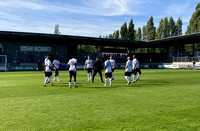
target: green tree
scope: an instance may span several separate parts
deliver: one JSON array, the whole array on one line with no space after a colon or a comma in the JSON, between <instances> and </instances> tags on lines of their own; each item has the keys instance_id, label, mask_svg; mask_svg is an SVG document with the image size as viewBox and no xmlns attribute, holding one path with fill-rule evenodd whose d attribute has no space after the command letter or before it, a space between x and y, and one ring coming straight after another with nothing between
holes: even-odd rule
<instances>
[{"instance_id":1,"label":"green tree","mask_svg":"<svg viewBox=\"0 0 200 131\"><path fill-rule=\"evenodd\" d=\"M184 33L189 34L196 33L200 32L200 3L198 3L196 7L195 12L193 13L189 22L189 26L187 26L187 31ZM196 50L198 50L199 52L200 48L200 43L198 43L194 44L195 51ZM188 45L188 47L189 49L187 50L192 50L192 45Z\"/></svg>"},{"instance_id":2,"label":"green tree","mask_svg":"<svg viewBox=\"0 0 200 131\"><path fill-rule=\"evenodd\" d=\"M193 13L191 18L189 22L189 26L187 28L186 34L188 34L200 32L200 3L198 3L196 7L196 9L194 13Z\"/></svg>"},{"instance_id":3,"label":"green tree","mask_svg":"<svg viewBox=\"0 0 200 131\"><path fill-rule=\"evenodd\" d=\"M137 31L136 38L137 41L141 41L142 39L142 32L140 26Z\"/></svg>"},{"instance_id":4,"label":"green tree","mask_svg":"<svg viewBox=\"0 0 200 131\"><path fill-rule=\"evenodd\" d=\"M159 25L157 29L156 35L156 39L162 39L163 37L163 31L164 27L163 23L164 25L163 21L164 22L162 18L159 23Z\"/></svg>"},{"instance_id":5,"label":"green tree","mask_svg":"<svg viewBox=\"0 0 200 131\"><path fill-rule=\"evenodd\" d=\"M176 36L182 35L182 21L180 17L179 18L177 21L176 26Z\"/></svg>"},{"instance_id":6,"label":"green tree","mask_svg":"<svg viewBox=\"0 0 200 131\"><path fill-rule=\"evenodd\" d=\"M176 27L174 19L171 17L170 16L169 25L169 36L171 37L176 35Z\"/></svg>"},{"instance_id":7,"label":"green tree","mask_svg":"<svg viewBox=\"0 0 200 131\"><path fill-rule=\"evenodd\" d=\"M127 36L128 31L127 28L127 23L125 22L121 27L120 33L121 35L121 39L123 40L127 40L128 37Z\"/></svg>"},{"instance_id":8,"label":"green tree","mask_svg":"<svg viewBox=\"0 0 200 131\"><path fill-rule=\"evenodd\" d=\"M147 30L145 25L143 25L142 32L142 40L145 41L147 40Z\"/></svg>"},{"instance_id":9,"label":"green tree","mask_svg":"<svg viewBox=\"0 0 200 131\"><path fill-rule=\"evenodd\" d=\"M147 23L146 29L148 30L146 30L147 34L147 41L155 40L156 28L156 27L154 26L153 17L152 15Z\"/></svg>"},{"instance_id":10,"label":"green tree","mask_svg":"<svg viewBox=\"0 0 200 131\"><path fill-rule=\"evenodd\" d=\"M108 38L109 36L109 39L113 39L113 34L109 34Z\"/></svg>"},{"instance_id":11,"label":"green tree","mask_svg":"<svg viewBox=\"0 0 200 131\"><path fill-rule=\"evenodd\" d=\"M129 24L128 31L128 40L135 40L135 32L134 28L133 19L131 19Z\"/></svg>"},{"instance_id":12,"label":"green tree","mask_svg":"<svg viewBox=\"0 0 200 131\"><path fill-rule=\"evenodd\" d=\"M165 17L163 24L163 38L165 38L169 37L169 30L170 32L169 27L168 17Z\"/></svg>"},{"instance_id":13,"label":"green tree","mask_svg":"<svg viewBox=\"0 0 200 131\"><path fill-rule=\"evenodd\" d=\"M119 39L119 30L116 30L113 34L113 38L115 39Z\"/></svg>"}]
</instances>

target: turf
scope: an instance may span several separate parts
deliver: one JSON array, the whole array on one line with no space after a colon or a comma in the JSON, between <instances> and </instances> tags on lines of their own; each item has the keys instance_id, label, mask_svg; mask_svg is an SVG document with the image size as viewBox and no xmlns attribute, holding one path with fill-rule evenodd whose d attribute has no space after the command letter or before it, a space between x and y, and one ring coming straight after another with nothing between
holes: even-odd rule
<instances>
[{"instance_id":1,"label":"turf","mask_svg":"<svg viewBox=\"0 0 200 131\"><path fill-rule=\"evenodd\" d=\"M42 87L44 80L44 74L41 72L0 72L0 130L15 130L19 131L38 130L58 131L59 130L82 130L110 130L114 131L123 130L127 131L132 130L181 130L191 131L200 130L200 71L188 70L142 70L141 80L129 86L124 78L124 70L115 70L115 79L112 87L104 87L100 80L98 74L95 79L95 83L88 82L86 71L78 71L77 84L78 82L78 88L68 89L68 71L61 71L60 74L61 82L54 82L55 87L48 86L47 88Z\"/></svg>"}]
</instances>

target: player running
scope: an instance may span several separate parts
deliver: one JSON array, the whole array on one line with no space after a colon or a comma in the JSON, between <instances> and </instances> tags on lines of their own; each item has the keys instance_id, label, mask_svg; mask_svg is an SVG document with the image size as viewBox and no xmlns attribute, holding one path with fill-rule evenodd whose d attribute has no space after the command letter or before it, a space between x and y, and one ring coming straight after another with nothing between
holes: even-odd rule
<instances>
[{"instance_id":1,"label":"player running","mask_svg":"<svg viewBox=\"0 0 200 131\"><path fill-rule=\"evenodd\" d=\"M110 78L109 81L110 79L110 88L112 85L112 70L113 64L112 63L109 59L108 57L106 62L105 60L104 68L105 70L105 85L103 86L107 86L107 79Z\"/></svg>"},{"instance_id":2,"label":"player running","mask_svg":"<svg viewBox=\"0 0 200 131\"><path fill-rule=\"evenodd\" d=\"M132 67L132 63L129 56L128 58L127 56L127 60L125 68L125 79L129 82L127 84L129 85L131 83L131 79Z\"/></svg>"},{"instance_id":3,"label":"player running","mask_svg":"<svg viewBox=\"0 0 200 131\"><path fill-rule=\"evenodd\" d=\"M56 76L57 78L60 83L59 75L59 71L60 61L56 58L53 62L53 66L55 70L55 74L54 81L56 81Z\"/></svg>"},{"instance_id":4,"label":"player running","mask_svg":"<svg viewBox=\"0 0 200 131\"><path fill-rule=\"evenodd\" d=\"M87 67L88 81L90 81L92 76L93 60L90 59L90 56L88 56L88 58L85 62L84 70L86 70L86 66Z\"/></svg>"},{"instance_id":5,"label":"player running","mask_svg":"<svg viewBox=\"0 0 200 131\"><path fill-rule=\"evenodd\" d=\"M141 71L139 67L139 61L137 60L135 55L133 55L133 61L132 62L133 66L132 70L133 76L133 83L134 83L139 80L140 74L141 76ZM137 77L136 79L136 77L137 71L139 73Z\"/></svg>"},{"instance_id":6,"label":"player running","mask_svg":"<svg viewBox=\"0 0 200 131\"><path fill-rule=\"evenodd\" d=\"M46 86L47 82L48 80L49 82L51 85L51 86L55 86L51 81L52 72L51 71L53 66L52 65L51 59L50 55L48 55L46 60L45 63L44 69L45 77L45 81L43 87L48 87Z\"/></svg>"},{"instance_id":7,"label":"player running","mask_svg":"<svg viewBox=\"0 0 200 131\"><path fill-rule=\"evenodd\" d=\"M110 56L110 61L111 61L113 66L112 69L112 80L114 80L114 70L118 68L117 67L115 60L111 57L113 56Z\"/></svg>"},{"instance_id":8,"label":"player running","mask_svg":"<svg viewBox=\"0 0 200 131\"><path fill-rule=\"evenodd\" d=\"M69 75L70 77L69 82L69 86L70 90L72 88L71 85L71 80L73 75L74 79L74 88L78 87L76 85L76 71L77 59L75 59L74 55L71 60L70 58L69 62L68 60L69 71Z\"/></svg>"}]
</instances>

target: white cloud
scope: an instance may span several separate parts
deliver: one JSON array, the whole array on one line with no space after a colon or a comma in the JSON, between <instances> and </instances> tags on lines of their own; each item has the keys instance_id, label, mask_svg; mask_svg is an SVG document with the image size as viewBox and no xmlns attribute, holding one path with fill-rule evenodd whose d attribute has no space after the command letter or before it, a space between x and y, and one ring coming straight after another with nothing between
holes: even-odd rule
<instances>
[{"instance_id":1,"label":"white cloud","mask_svg":"<svg viewBox=\"0 0 200 131\"><path fill-rule=\"evenodd\" d=\"M156 27L159 23L159 20L166 16L170 17L171 15L176 21L180 15L184 23L183 27L183 31L185 29L194 10L194 7L191 8L191 4L195 0L190 1L188 0L184 0L184 2L179 1L179 5L175 3L166 7L165 2L161 2L160 0L151 1L153 0L87 0L77 0L77 5L74 1L72 2L66 2L69 0L64 0L60 2L48 0L5 0L0 2L0 30L8 30L19 31L32 32L49 33L53 33L55 23L56 24L60 24L61 28L61 33L64 34L74 35L91 36L107 35L114 32L115 30L120 29L120 27L125 21L129 22L131 17L134 19L135 29L146 24L150 16L154 16L154 20Z\"/></svg>"},{"instance_id":2,"label":"white cloud","mask_svg":"<svg viewBox=\"0 0 200 131\"><path fill-rule=\"evenodd\" d=\"M21 21L22 22L23 21L21 17L16 15L11 14L4 12L0 12L1 19L12 21Z\"/></svg>"},{"instance_id":3,"label":"white cloud","mask_svg":"<svg viewBox=\"0 0 200 131\"><path fill-rule=\"evenodd\" d=\"M42 1L34 0L36 1L16 0L9 0L5 1L1 1L0 3L0 7L5 7L22 9L41 10L55 12L64 12L81 14L92 15L112 16L119 15L138 15L142 13L141 8L139 8L142 3L140 0L103 0L99 1L95 0L81 0L82 4L81 5L69 4L62 2L64 3Z\"/></svg>"},{"instance_id":4,"label":"white cloud","mask_svg":"<svg viewBox=\"0 0 200 131\"><path fill-rule=\"evenodd\" d=\"M92 13L93 15L93 13L97 15L111 16L120 15L137 15L141 14L141 8L138 7L143 3L139 0L103 0L99 1L95 0L80 0L87 6L89 10L91 9L95 9L94 12L86 12L90 14Z\"/></svg>"},{"instance_id":5,"label":"white cloud","mask_svg":"<svg viewBox=\"0 0 200 131\"><path fill-rule=\"evenodd\" d=\"M17 8L24 8L38 10L40 9L41 10L45 8L45 6L39 3L35 2L28 1L22 0L7 0L5 1L0 1L0 7L4 7Z\"/></svg>"}]
</instances>

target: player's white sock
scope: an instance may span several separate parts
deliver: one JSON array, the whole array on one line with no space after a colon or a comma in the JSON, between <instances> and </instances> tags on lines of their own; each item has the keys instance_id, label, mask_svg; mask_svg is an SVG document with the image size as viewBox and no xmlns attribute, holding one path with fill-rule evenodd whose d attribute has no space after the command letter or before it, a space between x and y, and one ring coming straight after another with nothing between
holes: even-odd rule
<instances>
[{"instance_id":1,"label":"player's white sock","mask_svg":"<svg viewBox=\"0 0 200 131\"><path fill-rule=\"evenodd\" d=\"M59 76L57 76L58 81L60 81Z\"/></svg>"},{"instance_id":2,"label":"player's white sock","mask_svg":"<svg viewBox=\"0 0 200 131\"><path fill-rule=\"evenodd\" d=\"M141 74L138 74L137 80L138 78L139 80L139 78Z\"/></svg>"},{"instance_id":3,"label":"player's white sock","mask_svg":"<svg viewBox=\"0 0 200 131\"><path fill-rule=\"evenodd\" d=\"M54 81L56 81L56 75L54 78Z\"/></svg>"},{"instance_id":4,"label":"player's white sock","mask_svg":"<svg viewBox=\"0 0 200 131\"><path fill-rule=\"evenodd\" d=\"M105 78L105 87L107 84L107 78Z\"/></svg>"},{"instance_id":5,"label":"player's white sock","mask_svg":"<svg viewBox=\"0 0 200 131\"><path fill-rule=\"evenodd\" d=\"M131 76L129 76L129 84L131 81Z\"/></svg>"},{"instance_id":6,"label":"player's white sock","mask_svg":"<svg viewBox=\"0 0 200 131\"><path fill-rule=\"evenodd\" d=\"M126 75L125 78L129 83L128 78Z\"/></svg>"},{"instance_id":7,"label":"player's white sock","mask_svg":"<svg viewBox=\"0 0 200 131\"><path fill-rule=\"evenodd\" d=\"M71 87L71 82L69 82L69 86Z\"/></svg>"},{"instance_id":8,"label":"player's white sock","mask_svg":"<svg viewBox=\"0 0 200 131\"><path fill-rule=\"evenodd\" d=\"M112 78L110 78L110 86L112 86Z\"/></svg>"},{"instance_id":9,"label":"player's white sock","mask_svg":"<svg viewBox=\"0 0 200 131\"><path fill-rule=\"evenodd\" d=\"M51 77L47 77L50 79L48 79L51 85L53 84L51 81Z\"/></svg>"},{"instance_id":10,"label":"player's white sock","mask_svg":"<svg viewBox=\"0 0 200 131\"><path fill-rule=\"evenodd\" d=\"M91 81L92 74L90 74L90 79Z\"/></svg>"},{"instance_id":11,"label":"player's white sock","mask_svg":"<svg viewBox=\"0 0 200 131\"><path fill-rule=\"evenodd\" d=\"M48 77L45 77L45 80L44 85L46 85L48 80Z\"/></svg>"},{"instance_id":12,"label":"player's white sock","mask_svg":"<svg viewBox=\"0 0 200 131\"><path fill-rule=\"evenodd\" d=\"M137 81L136 80L136 75L133 75L133 82Z\"/></svg>"},{"instance_id":13,"label":"player's white sock","mask_svg":"<svg viewBox=\"0 0 200 131\"><path fill-rule=\"evenodd\" d=\"M48 77L45 77L45 81L47 78L47 84L48 82Z\"/></svg>"},{"instance_id":14,"label":"player's white sock","mask_svg":"<svg viewBox=\"0 0 200 131\"><path fill-rule=\"evenodd\" d=\"M74 82L74 86L76 86L76 82Z\"/></svg>"},{"instance_id":15,"label":"player's white sock","mask_svg":"<svg viewBox=\"0 0 200 131\"><path fill-rule=\"evenodd\" d=\"M90 74L88 72L88 82L90 79Z\"/></svg>"}]
</instances>

